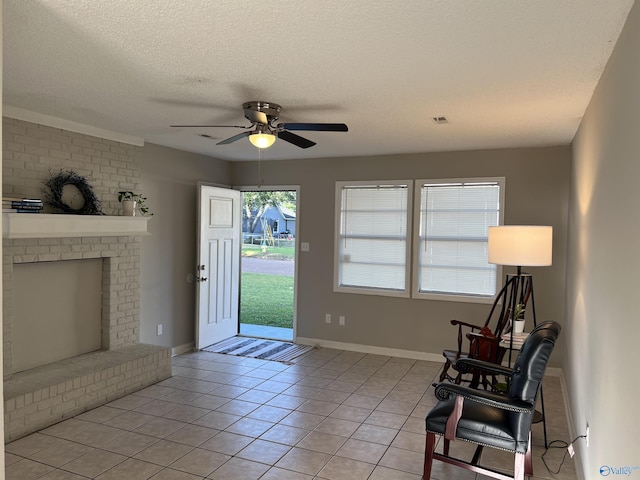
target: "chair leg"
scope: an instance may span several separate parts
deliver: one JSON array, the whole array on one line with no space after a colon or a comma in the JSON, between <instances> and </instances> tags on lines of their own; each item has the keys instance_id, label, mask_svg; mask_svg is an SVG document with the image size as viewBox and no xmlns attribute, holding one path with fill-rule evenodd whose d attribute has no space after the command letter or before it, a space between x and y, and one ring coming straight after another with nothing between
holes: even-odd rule
<instances>
[{"instance_id":1,"label":"chair leg","mask_svg":"<svg viewBox=\"0 0 640 480\"><path fill-rule=\"evenodd\" d=\"M475 452L473 457L470 463L473 465L478 465L484 448L482 445L478 445Z\"/></svg>"},{"instance_id":2,"label":"chair leg","mask_svg":"<svg viewBox=\"0 0 640 480\"><path fill-rule=\"evenodd\" d=\"M446 456L450 455L449 454L450 442L451 441L443 437L443 454Z\"/></svg>"},{"instance_id":3,"label":"chair leg","mask_svg":"<svg viewBox=\"0 0 640 480\"><path fill-rule=\"evenodd\" d=\"M433 455L435 448L436 441L435 434L427 431L426 435L424 464L423 475L422 480L430 480L431 471L433 460Z\"/></svg>"},{"instance_id":4,"label":"chair leg","mask_svg":"<svg viewBox=\"0 0 640 480\"><path fill-rule=\"evenodd\" d=\"M443 370L440 376L439 381L442 382L446 380L447 378L447 372L451 364L449 360L446 360L444 366L443 365Z\"/></svg>"},{"instance_id":5,"label":"chair leg","mask_svg":"<svg viewBox=\"0 0 640 480\"><path fill-rule=\"evenodd\" d=\"M531 432L529 432L528 446L527 451L525 455L525 464L524 466L526 475L533 476L533 466L532 455L531 436Z\"/></svg>"},{"instance_id":6,"label":"chair leg","mask_svg":"<svg viewBox=\"0 0 640 480\"><path fill-rule=\"evenodd\" d=\"M516 453L515 455L514 476L514 480L525 480L525 454Z\"/></svg>"}]
</instances>

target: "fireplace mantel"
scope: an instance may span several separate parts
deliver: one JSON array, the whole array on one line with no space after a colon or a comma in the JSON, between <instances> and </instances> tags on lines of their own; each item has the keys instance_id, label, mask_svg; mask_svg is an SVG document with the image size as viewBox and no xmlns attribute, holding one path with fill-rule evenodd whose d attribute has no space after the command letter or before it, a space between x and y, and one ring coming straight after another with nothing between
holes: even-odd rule
<instances>
[{"instance_id":1,"label":"fireplace mantel","mask_svg":"<svg viewBox=\"0 0 640 480\"><path fill-rule=\"evenodd\" d=\"M28 238L48 238L112 236L148 235L147 222L152 217L132 216L104 216L82 215L47 214L13 213L3 213L2 223L3 231L3 238L13 239Z\"/></svg>"}]
</instances>

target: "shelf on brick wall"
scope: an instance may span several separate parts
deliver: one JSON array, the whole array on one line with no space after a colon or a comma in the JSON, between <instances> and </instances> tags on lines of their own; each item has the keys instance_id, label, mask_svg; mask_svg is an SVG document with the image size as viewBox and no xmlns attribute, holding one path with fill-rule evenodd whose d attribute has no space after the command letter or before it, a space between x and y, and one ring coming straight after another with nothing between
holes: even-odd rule
<instances>
[{"instance_id":1,"label":"shelf on brick wall","mask_svg":"<svg viewBox=\"0 0 640 480\"><path fill-rule=\"evenodd\" d=\"M152 217L132 216L108 216L18 213L3 213L2 225L3 229L3 238L15 239L20 238L47 238L113 236L148 235L147 222Z\"/></svg>"}]
</instances>

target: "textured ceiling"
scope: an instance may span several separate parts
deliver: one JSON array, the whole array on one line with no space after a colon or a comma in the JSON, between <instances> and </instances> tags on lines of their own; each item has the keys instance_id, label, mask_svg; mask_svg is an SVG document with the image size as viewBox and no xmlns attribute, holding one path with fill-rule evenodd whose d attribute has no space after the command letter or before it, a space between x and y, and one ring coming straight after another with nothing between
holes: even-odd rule
<instances>
[{"instance_id":1,"label":"textured ceiling","mask_svg":"<svg viewBox=\"0 0 640 480\"><path fill-rule=\"evenodd\" d=\"M264 160L365 155L568 144L573 137L634 0L484 0L479 2L434 0L329 0L319 1L283 0L264 2L227 0L4 0L3 25L4 65L3 104L139 137L146 141L229 160L256 160L258 151L245 139L229 145L217 146L216 142L241 132L229 128L175 129L169 124L248 124L240 107L245 101L264 100L283 105L282 122L343 122L349 125L349 133L297 132L318 143L306 151L280 140L264 153ZM432 117L446 114L449 124L436 125ZM201 132L213 136L214 140L200 137Z\"/></svg>"}]
</instances>

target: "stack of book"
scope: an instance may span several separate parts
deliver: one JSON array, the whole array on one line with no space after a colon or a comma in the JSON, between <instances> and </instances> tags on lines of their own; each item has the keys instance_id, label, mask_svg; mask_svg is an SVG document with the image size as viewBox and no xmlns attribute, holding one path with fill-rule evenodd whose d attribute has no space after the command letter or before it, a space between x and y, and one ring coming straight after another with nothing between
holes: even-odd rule
<instances>
[{"instance_id":1,"label":"stack of book","mask_svg":"<svg viewBox=\"0 0 640 480\"><path fill-rule=\"evenodd\" d=\"M529 334L530 333L521 333L519 334L513 334L513 345L518 347L522 345ZM501 340L506 344L511 344L511 332L507 333L506 333L501 336Z\"/></svg>"},{"instance_id":2,"label":"stack of book","mask_svg":"<svg viewBox=\"0 0 640 480\"><path fill-rule=\"evenodd\" d=\"M2 201L3 209L3 213L40 213L43 208L43 203L41 199L22 198L14 197L3 197Z\"/></svg>"}]
</instances>

